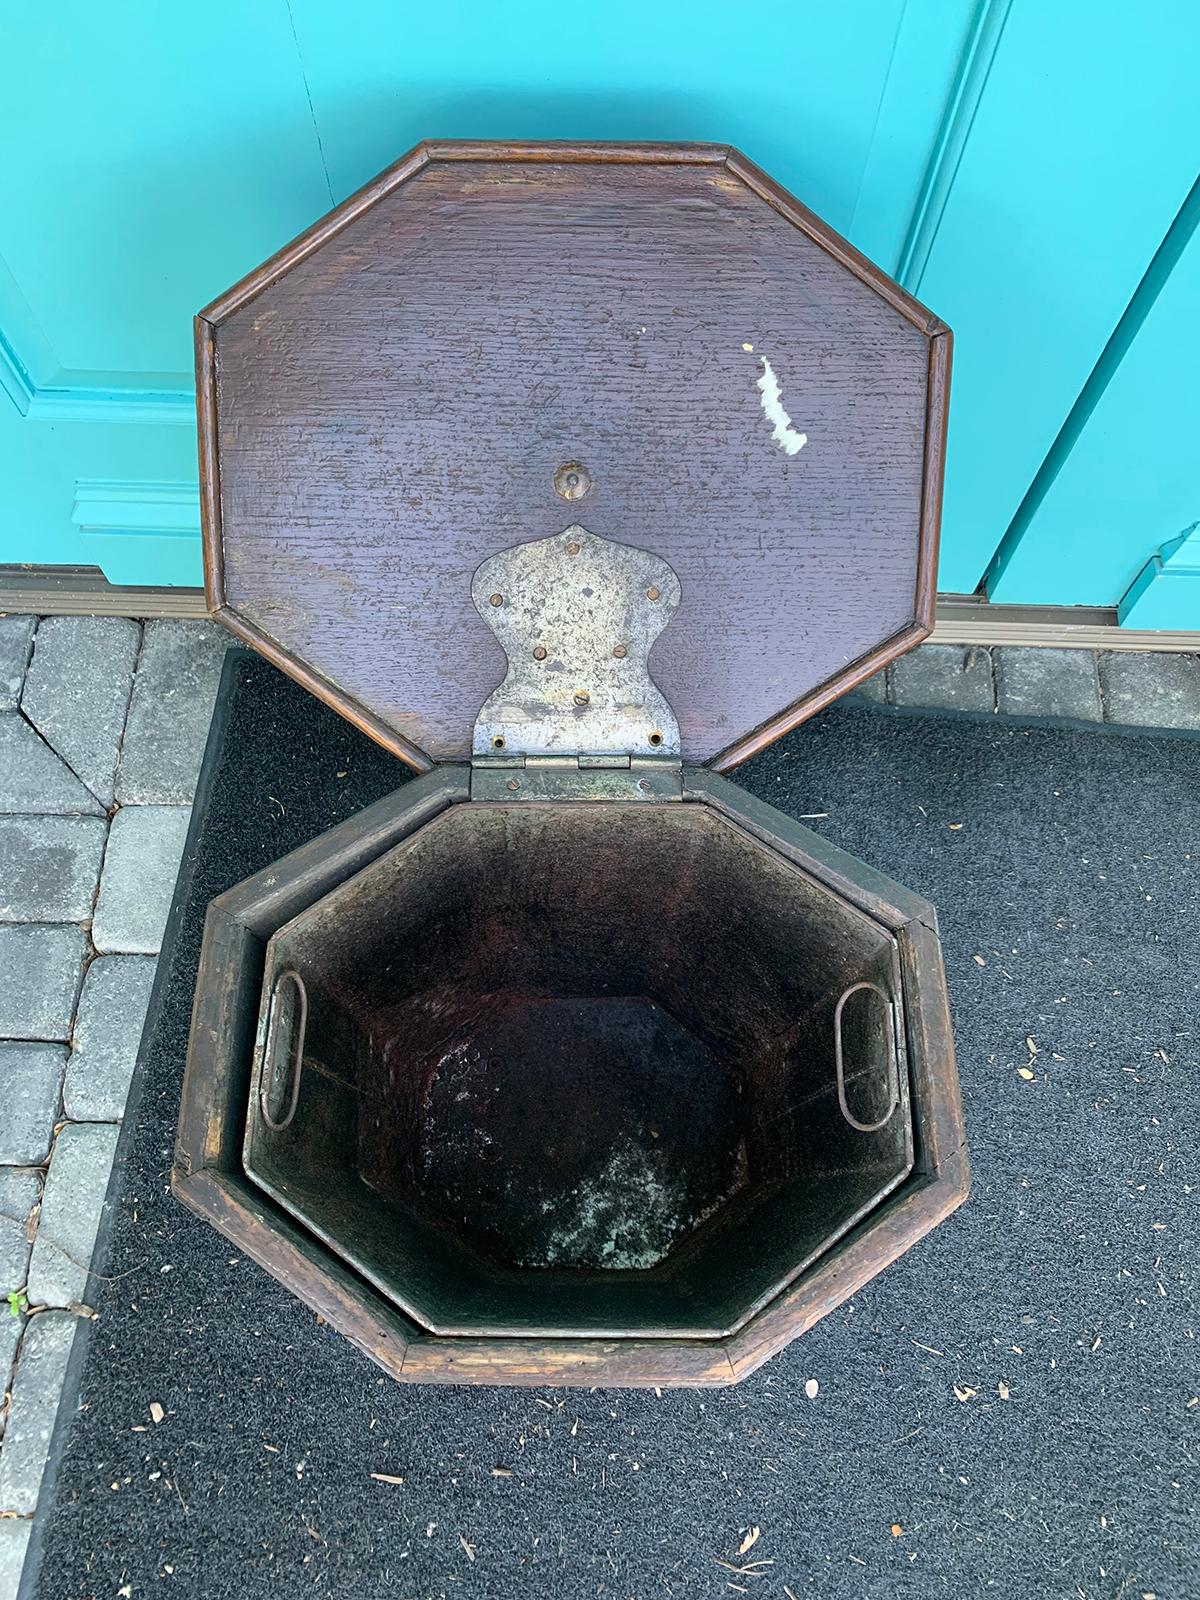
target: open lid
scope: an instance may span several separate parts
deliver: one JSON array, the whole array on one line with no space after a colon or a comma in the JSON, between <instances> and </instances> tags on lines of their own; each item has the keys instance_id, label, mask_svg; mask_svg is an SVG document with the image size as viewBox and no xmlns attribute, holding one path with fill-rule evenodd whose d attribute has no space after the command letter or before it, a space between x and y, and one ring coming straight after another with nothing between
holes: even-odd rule
<instances>
[{"instance_id":1,"label":"open lid","mask_svg":"<svg viewBox=\"0 0 1200 1600\"><path fill-rule=\"evenodd\" d=\"M472 577L496 553L580 528L665 562L678 581L678 605L650 651L650 672L677 720L683 760L729 769L920 640L931 628L951 337L939 321L738 153L718 146L423 144L206 309L196 321L206 583L214 616L411 765L469 758L479 711L506 675L506 655L472 600Z\"/></svg>"}]
</instances>

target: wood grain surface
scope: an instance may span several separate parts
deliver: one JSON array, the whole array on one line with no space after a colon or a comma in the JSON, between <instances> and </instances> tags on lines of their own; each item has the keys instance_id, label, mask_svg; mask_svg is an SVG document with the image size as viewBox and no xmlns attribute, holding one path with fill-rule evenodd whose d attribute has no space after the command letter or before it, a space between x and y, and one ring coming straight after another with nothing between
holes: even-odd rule
<instances>
[{"instance_id":1,"label":"wood grain surface","mask_svg":"<svg viewBox=\"0 0 1200 1600\"><path fill-rule=\"evenodd\" d=\"M424 146L207 310L198 328L202 462L210 600L230 626L412 763L468 757L474 716L504 675L504 656L471 605L471 574L494 551L581 524L597 534L654 550L680 575L682 604L651 655L652 672L680 720L684 760L730 766L922 634L930 625L949 339L940 324L741 158L717 147L568 147ZM807 444L787 454L763 405L764 360L777 378L782 405ZM585 464L593 487L571 504L555 493L554 472L567 461Z\"/></svg>"}]
</instances>

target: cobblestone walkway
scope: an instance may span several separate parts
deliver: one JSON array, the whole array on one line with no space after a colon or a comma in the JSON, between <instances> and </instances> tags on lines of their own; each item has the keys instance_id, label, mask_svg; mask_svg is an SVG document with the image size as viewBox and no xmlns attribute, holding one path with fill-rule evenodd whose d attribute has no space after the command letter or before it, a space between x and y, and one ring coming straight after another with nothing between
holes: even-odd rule
<instances>
[{"instance_id":1,"label":"cobblestone walkway","mask_svg":"<svg viewBox=\"0 0 1200 1600\"><path fill-rule=\"evenodd\" d=\"M0 616L0 1297L0 1379L0 1600L15 1600L77 1320L88 1315L90 1260L178 866L226 644L225 634L207 623ZM925 645L864 686L855 697L893 705L1200 730L1200 656L1040 649L967 649Z\"/></svg>"},{"instance_id":2,"label":"cobblestone walkway","mask_svg":"<svg viewBox=\"0 0 1200 1600\"><path fill-rule=\"evenodd\" d=\"M15 1596L77 1321L89 1315L89 1264L189 818L193 795L227 638L208 623L101 618L0 616L0 1298L0 1600Z\"/></svg>"}]
</instances>

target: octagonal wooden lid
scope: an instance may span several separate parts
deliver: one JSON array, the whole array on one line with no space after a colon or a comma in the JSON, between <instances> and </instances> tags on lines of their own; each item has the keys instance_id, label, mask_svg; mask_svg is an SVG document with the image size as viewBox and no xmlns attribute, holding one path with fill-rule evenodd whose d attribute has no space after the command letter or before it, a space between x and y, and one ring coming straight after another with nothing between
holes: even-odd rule
<instances>
[{"instance_id":1,"label":"octagonal wooden lid","mask_svg":"<svg viewBox=\"0 0 1200 1600\"><path fill-rule=\"evenodd\" d=\"M495 551L579 526L665 558L680 579L680 606L651 653L651 671L679 721L684 760L729 769L924 637L932 620L951 335L937 319L738 153L722 146L423 144L205 310L196 321L205 574L213 615L414 767L470 756L474 718L505 674L505 656L472 604L471 575ZM587 470L575 486L559 474L570 463Z\"/></svg>"}]
</instances>

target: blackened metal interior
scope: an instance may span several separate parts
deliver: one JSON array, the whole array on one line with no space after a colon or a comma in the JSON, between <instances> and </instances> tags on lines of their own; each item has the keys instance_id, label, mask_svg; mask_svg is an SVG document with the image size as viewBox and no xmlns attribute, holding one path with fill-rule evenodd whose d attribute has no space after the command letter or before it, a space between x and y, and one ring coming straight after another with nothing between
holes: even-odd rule
<instances>
[{"instance_id":1,"label":"blackened metal interior","mask_svg":"<svg viewBox=\"0 0 1200 1600\"><path fill-rule=\"evenodd\" d=\"M426 1327L441 1333L720 1335L738 1326L875 1206L912 1168L912 1146L898 958L887 930L740 827L701 804L524 803L455 805L299 916L271 940L245 1151L247 1174ZM884 993L860 990L843 1004L846 1105L857 1122L873 1124L888 1112L893 1049L900 1103L881 1129L860 1132L840 1111L835 1072L835 1009L847 989L865 982ZM283 973L299 973L307 1001L299 1095L285 1128L296 1063L297 985ZM270 1067L262 1066L271 991L279 992Z\"/></svg>"}]
</instances>

